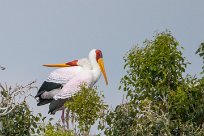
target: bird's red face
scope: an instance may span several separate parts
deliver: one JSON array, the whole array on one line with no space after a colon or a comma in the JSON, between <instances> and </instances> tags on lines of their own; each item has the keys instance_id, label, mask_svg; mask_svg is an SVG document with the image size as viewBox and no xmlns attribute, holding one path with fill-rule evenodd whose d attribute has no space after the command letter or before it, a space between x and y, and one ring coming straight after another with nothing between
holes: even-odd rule
<instances>
[{"instance_id":1,"label":"bird's red face","mask_svg":"<svg viewBox=\"0 0 204 136\"><path fill-rule=\"evenodd\" d=\"M106 74L105 67L104 66L103 55L101 51L102 50L97 50L95 51L96 55L96 60L100 68L105 80L106 84L107 86L108 84L108 80Z\"/></svg>"},{"instance_id":2,"label":"bird's red face","mask_svg":"<svg viewBox=\"0 0 204 136\"><path fill-rule=\"evenodd\" d=\"M96 55L96 61L99 62L97 61L101 58L103 58L103 54L102 54L101 50L97 50L95 51Z\"/></svg>"}]
</instances>

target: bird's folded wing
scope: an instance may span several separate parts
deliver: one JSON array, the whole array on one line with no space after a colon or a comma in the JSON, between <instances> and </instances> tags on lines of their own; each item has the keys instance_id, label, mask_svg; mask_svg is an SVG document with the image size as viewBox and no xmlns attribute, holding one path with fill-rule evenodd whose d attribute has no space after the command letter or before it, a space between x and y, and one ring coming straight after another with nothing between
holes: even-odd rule
<instances>
[{"instance_id":1,"label":"bird's folded wing","mask_svg":"<svg viewBox=\"0 0 204 136\"><path fill-rule=\"evenodd\" d=\"M57 83L64 84L66 83L79 73L82 69L81 67L77 66L73 67L71 67L61 68L57 69L52 72L51 72L46 81L49 82L53 82Z\"/></svg>"},{"instance_id":2,"label":"bird's folded wing","mask_svg":"<svg viewBox=\"0 0 204 136\"><path fill-rule=\"evenodd\" d=\"M60 99L65 99L69 98L73 96L81 90L81 86L84 85L88 87L90 87L92 83L93 79L92 81L92 76L90 74L86 73L81 73L79 74L69 81L57 94L53 97L55 100Z\"/></svg>"}]
</instances>

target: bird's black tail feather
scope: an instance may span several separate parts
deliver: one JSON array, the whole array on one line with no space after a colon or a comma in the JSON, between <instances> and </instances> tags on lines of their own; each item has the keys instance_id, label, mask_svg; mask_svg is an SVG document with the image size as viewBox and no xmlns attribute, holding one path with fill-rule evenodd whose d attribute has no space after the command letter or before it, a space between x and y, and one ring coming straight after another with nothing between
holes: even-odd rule
<instances>
[{"instance_id":1,"label":"bird's black tail feather","mask_svg":"<svg viewBox=\"0 0 204 136\"><path fill-rule=\"evenodd\" d=\"M60 99L56 100L52 100L49 106L49 110L48 114L55 114L56 111L61 110L64 106L65 102L69 100L70 99Z\"/></svg>"}]
</instances>

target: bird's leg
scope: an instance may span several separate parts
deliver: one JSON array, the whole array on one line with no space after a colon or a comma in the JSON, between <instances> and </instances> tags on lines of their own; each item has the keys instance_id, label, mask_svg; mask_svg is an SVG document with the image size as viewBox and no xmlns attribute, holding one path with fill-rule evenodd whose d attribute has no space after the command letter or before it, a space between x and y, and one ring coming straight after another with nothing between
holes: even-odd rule
<instances>
[{"instance_id":1,"label":"bird's leg","mask_svg":"<svg viewBox=\"0 0 204 136\"><path fill-rule=\"evenodd\" d=\"M71 121L73 128L73 129L76 133L75 121L75 117L73 111L71 114Z\"/></svg>"},{"instance_id":2,"label":"bird's leg","mask_svg":"<svg viewBox=\"0 0 204 136\"><path fill-rule=\"evenodd\" d=\"M63 125L64 126L65 126L65 122L64 113L65 108L64 110L63 108L61 118Z\"/></svg>"},{"instance_id":3,"label":"bird's leg","mask_svg":"<svg viewBox=\"0 0 204 136\"><path fill-rule=\"evenodd\" d=\"M68 108L66 111L66 120L67 130L69 130L69 114L70 110Z\"/></svg>"}]
</instances>

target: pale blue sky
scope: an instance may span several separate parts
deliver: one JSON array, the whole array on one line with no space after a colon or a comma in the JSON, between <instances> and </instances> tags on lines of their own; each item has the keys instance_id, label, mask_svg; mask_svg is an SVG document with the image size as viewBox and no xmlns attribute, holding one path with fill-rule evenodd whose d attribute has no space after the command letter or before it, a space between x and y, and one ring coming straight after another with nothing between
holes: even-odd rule
<instances>
[{"instance_id":1,"label":"pale blue sky","mask_svg":"<svg viewBox=\"0 0 204 136\"><path fill-rule=\"evenodd\" d=\"M102 49L109 82L109 86L105 86L104 80L101 78L97 84L99 90L103 90L106 98L105 101L114 106L120 102L123 94L117 90L120 79L124 74L122 56L132 47L138 43L141 45L146 38L151 38L156 32L160 32L169 29L185 49L184 55L192 64L187 71L193 74L199 73L201 70L202 62L200 58L194 54L199 45L204 39L204 0L198 0L194 1L190 0L112 0L35 0L31 1L25 0L0 0L0 60L0 64L8 68L4 71L0 71L0 82L7 82L11 84L20 83L27 83L33 80L37 80L37 84L38 88L52 69L40 66L45 63L53 63L64 62L78 58L86 57L92 48ZM37 107L33 99L29 106L37 112L41 112L47 116L47 107ZM58 113L56 117L60 117Z\"/></svg>"}]
</instances>

